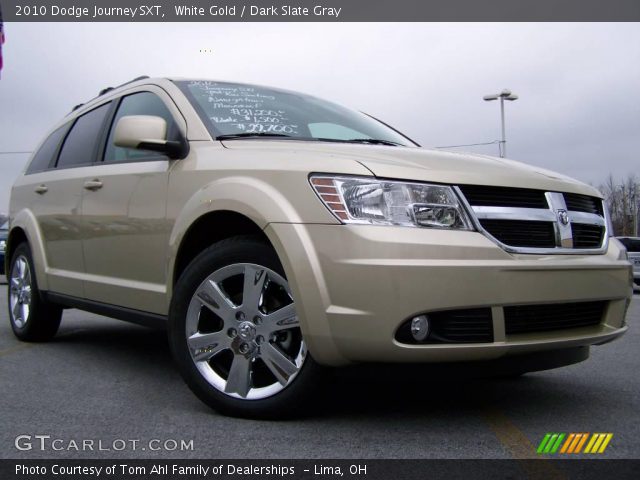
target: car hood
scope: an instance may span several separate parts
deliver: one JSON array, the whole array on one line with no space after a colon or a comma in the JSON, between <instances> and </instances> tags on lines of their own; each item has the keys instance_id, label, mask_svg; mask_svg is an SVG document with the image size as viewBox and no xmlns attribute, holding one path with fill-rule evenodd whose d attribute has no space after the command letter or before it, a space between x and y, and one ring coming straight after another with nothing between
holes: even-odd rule
<instances>
[{"instance_id":1,"label":"car hood","mask_svg":"<svg viewBox=\"0 0 640 480\"><path fill-rule=\"evenodd\" d=\"M358 162L377 177L384 178L443 183L457 185L483 185L517 187L576 193L601 197L597 189L569 177L551 171L510 160L477 154L452 152L411 147L396 147L360 144L354 144L276 140L253 140L242 140L224 141L222 145L233 150L241 149L254 151L256 156L261 155L272 157L280 152L289 156L294 151L301 161L309 158L313 171L325 173L343 173L334 171L328 172L322 169L322 156Z\"/></svg>"}]
</instances>

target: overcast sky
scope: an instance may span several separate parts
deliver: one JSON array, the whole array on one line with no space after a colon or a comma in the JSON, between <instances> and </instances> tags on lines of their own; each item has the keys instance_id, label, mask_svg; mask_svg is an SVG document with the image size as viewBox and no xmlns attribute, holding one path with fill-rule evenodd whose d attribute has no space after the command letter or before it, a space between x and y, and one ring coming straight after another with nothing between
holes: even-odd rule
<instances>
[{"instance_id":1,"label":"overcast sky","mask_svg":"<svg viewBox=\"0 0 640 480\"><path fill-rule=\"evenodd\" d=\"M12 23L5 25L6 41L3 51L5 64L0 81L0 152L32 150L55 121L66 115L72 106L95 96L100 89L130 80L138 75L195 77L256 83L296 90L316 95L366 112L386 121L427 147L495 141L500 137L498 102L485 103L481 96L509 88L521 98L506 105L508 157L554 170L597 185L610 173L619 178L640 170L640 24L361 24L227 23L154 24L134 23L116 24ZM23 167L28 155L0 155L0 212L7 210L10 185ZM497 145L466 149L497 155Z\"/></svg>"}]
</instances>

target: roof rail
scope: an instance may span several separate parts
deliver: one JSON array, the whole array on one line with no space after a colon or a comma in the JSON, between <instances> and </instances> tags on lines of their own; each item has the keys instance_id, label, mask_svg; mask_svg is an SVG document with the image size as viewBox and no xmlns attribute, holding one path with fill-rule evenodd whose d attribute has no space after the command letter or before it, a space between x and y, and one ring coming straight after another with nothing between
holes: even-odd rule
<instances>
[{"instance_id":1,"label":"roof rail","mask_svg":"<svg viewBox=\"0 0 640 480\"><path fill-rule=\"evenodd\" d=\"M137 81L147 79L151 77L145 75L141 76L135 78L131 80L116 86L117 87L107 87L101 90L97 96L89 100L87 103L113 90ZM74 106L70 113L76 110L84 105L84 102Z\"/></svg>"},{"instance_id":2,"label":"roof rail","mask_svg":"<svg viewBox=\"0 0 640 480\"><path fill-rule=\"evenodd\" d=\"M121 87L137 81L150 78L151 77L144 75L146 76L140 76L135 78L131 80L116 86L117 87L107 87L103 89L100 91L98 96L104 95L104 94L109 92L110 91Z\"/></svg>"}]
</instances>

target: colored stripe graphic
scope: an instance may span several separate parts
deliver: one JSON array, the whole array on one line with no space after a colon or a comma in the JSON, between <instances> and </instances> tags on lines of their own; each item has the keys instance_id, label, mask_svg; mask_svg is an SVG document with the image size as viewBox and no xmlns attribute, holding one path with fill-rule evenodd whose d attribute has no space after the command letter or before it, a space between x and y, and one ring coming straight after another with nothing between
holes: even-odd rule
<instances>
[{"instance_id":1,"label":"colored stripe graphic","mask_svg":"<svg viewBox=\"0 0 640 480\"><path fill-rule=\"evenodd\" d=\"M598 452L599 454L604 453L613 436L613 434L611 433L607 433L604 441L600 447L599 451Z\"/></svg>"},{"instance_id":2,"label":"colored stripe graphic","mask_svg":"<svg viewBox=\"0 0 640 480\"><path fill-rule=\"evenodd\" d=\"M538 454L553 454L557 453L566 454L578 454L582 452L590 454L600 454L604 452L608 446L613 436L613 433L568 433L570 434L550 432L545 435L536 450Z\"/></svg>"},{"instance_id":3,"label":"colored stripe graphic","mask_svg":"<svg viewBox=\"0 0 640 480\"><path fill-rule=\"evenodd\" d=\"M589 433L580 433L581 437L573 452L570 452L576 454L580 453L583 447L589 436Z\"/></svg>"},{"instance_id":4,"label":"colored stripe graphic","mask_svg":"<svg viewBox=\"0 0 640 480\"><path fill-rule=\"evenodd\" d=\"M551 454L555 454L560 446L562 441L565 437L565 435L564 433L560 433L555 443L551 449L550 452Z\"/></svg>"},{"instance_id":5,"label":"colored stripe graphic","mask_svg":"<svg viewBox=\"0 0 640 480\"><path fill-rule=\"evenodd\" d=\"M565 433L547 433L541 442L537 449L537 453L551 454L555 454L560 446L562 442L565 437Z\"/></svg>"},{"instance_id":6,"label":"colored stripe graphic","mask_svg":"<svg viewBox=\"0 0 640 480\"><path fill-rule=\"evenodd\" d=\"M537 453L539 454L543 453L544 449L550 438L552 434L548 433L547 433L539 445L537 449Z\"/></svg>"},{"instance_id":7,"label":"colored stripe graphic","mask_svg":"<svg viewBox=\"0 0 640 480\"><path fill-rule=\"evenodd\" d=\"M594 453L603 453L608 445L613 435L612 433L594 433L591 438L584 453L596 454Z\"/></svg>"},{"instance_id":8,"label":"colored stripe graphic","mask_svg":"<svg viewBox=\"0 0 640 480\"><path fill-rule=\"evenodd\" d=\"M569 447L573 441L576 435L575 433L570 433L561 450L560 453L567 453L567 451Z\"/></svg>"}]
</instances>

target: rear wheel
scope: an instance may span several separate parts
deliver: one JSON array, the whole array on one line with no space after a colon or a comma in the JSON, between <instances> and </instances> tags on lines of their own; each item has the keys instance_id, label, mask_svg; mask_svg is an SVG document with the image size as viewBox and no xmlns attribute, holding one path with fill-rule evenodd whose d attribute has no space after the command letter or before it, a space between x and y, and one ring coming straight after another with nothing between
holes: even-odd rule
<instances>
[{"instance_id":1,"label":"rear wheel","mask_svg":"<svg viewBox=\"0 0 640 480\"><path fill-rule=\"evenodd\" d=\"M173 353L185 381L201 400L222 413L250 417L282 417L298 412L304 405L314 385L314 380L319 368L310 357L302 334L290 288L275 252L267 245L251 237L238 237L217 243L197 256L187 268L176 286L170 313L169 335Z\"/></svg>"},{"instance_id":2,"label":"rear wheel","mask_svg":"<svg viewBox=\"0 0 640 480\"><path fill-rule=\"evenodd\" d=\"M10 322L14 333L19 339L26 341L47 341L55 335L59 327L62 314L62 308L45 301L41 297L37 284L30 248L26 243L21 243L14 252L11 260L7 278L8 284L8 302Z\"/></svg>"}]
</instances>

